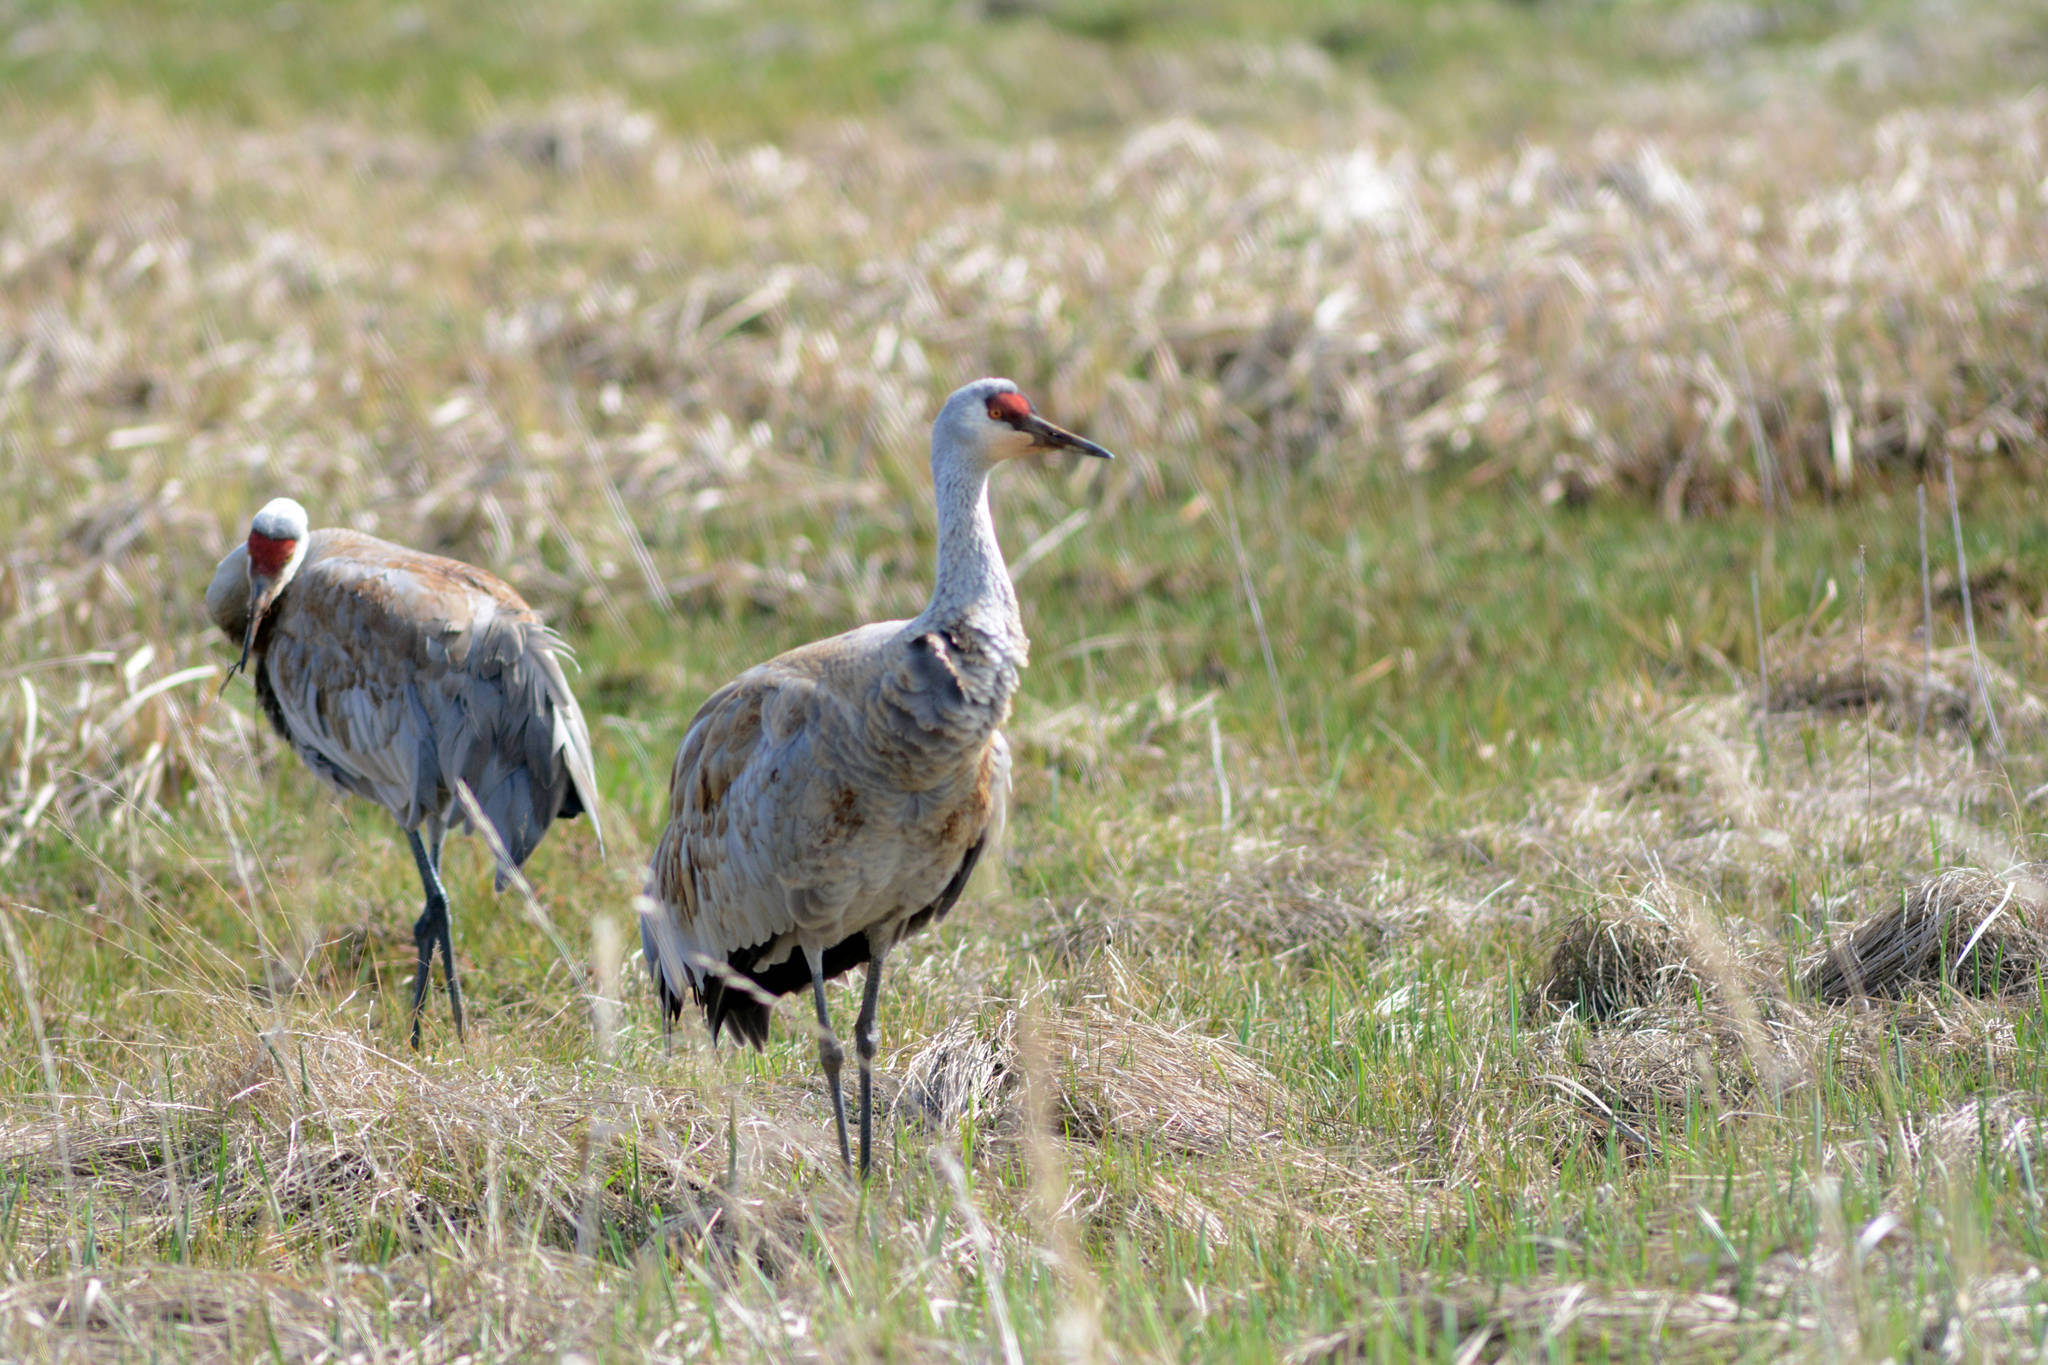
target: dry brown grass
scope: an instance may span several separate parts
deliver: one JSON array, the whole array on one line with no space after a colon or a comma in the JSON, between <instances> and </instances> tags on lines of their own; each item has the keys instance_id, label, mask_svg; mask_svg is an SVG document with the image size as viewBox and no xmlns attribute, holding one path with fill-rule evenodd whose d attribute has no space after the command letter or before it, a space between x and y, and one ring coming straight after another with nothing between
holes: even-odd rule
<instances>
[{"instance_id":1,"label":"dry brown grass","mask_svg":"<svg viewBox=\"0 0 2048 1365\"><path fill-rule=\"evenodd\" d=\"M1488 1292L1474 1285L1462 1296L1431 1290L1407 1295L1401 1307L1426 1327L1428 1343L1462 1361L1523 1360L1570 1352L1628 1358L1688 1361L1718 1361L1757 1352L1782 1353L1795 1338L1798 1324L1760 1319L1729 1294L1653 1290L1603 1291L1581 1282L1524 1290ZM1283 1357L1291 1365L1330 1365L1379 1359L1381 1331L1354 1330L1322 1334L1294 1344Z\"/></svg>"},{"instance_id":2,"label":"dry brown grass","mask_svg":"<svg viewBox=\"0 0 2048 1365\"><path fill-rule=\"evenodd\" d=\"M1873 1328L1883 1330L1864 1295L1870 1283L1898 1273L1883 1254L1835 1251L1810 1257L1773 1256L1766 1272L1744 1286L1724 1282L1708 1290L1608 1289L1582 1279L1529 1289L1474 1285L1414 1291L1402 1297L1403 1315L1423 1327L1429 1345L1463 1361L1515 1361L1569 1356L1695 1362L1758 1359L1830 1360L1856 1352ZM1912 1334L1923 1359L1955 1358L1971 1347L1991 1359L2023 1359L2045 1320L2026 1272L1992 1272L1973 1276L1943 1311L1929 1313ZM1356 1329L1317 1335L1291 1346L1284 1359L1304 1365L1381 1359L1385 1329Z\"/></svg>"},{"instance_id":3,"label":"dry brown grass","mask_svg":"<svg viewBox=\"0 0 2048 1365\"><path fill-rule=\"evenodd\" d=\"M1588 910L1568 918L1554 936L1546 972L1533 983L1525 1009L1532 1015L1544 1010L1573 1013L1588 1021L1603 1022L1622 1017L1634 1010L1697 993L1704 983L1693 965L1689 935L1667 910L1642 900Z\"/></svg>"},{"instance_id":4,"label":"dry brown grass","mask_svg":"<svg viewBox=\"0 0 2048 1365\"><path fill-rule=\"evenodd\" d=\"M1765 909L1787 894L1815 895L1807 869L1829 865L1832 899L1863 904L1897 886L1886 868L1924 868L1930 829L1951 860L2003 866L2019 861L2007 831L2017 797L2046 777L2035 738L2048 711L2040 694L1992 661L1982 663L1984 680L2008 743L2003 758L1988 742L1975 663L1965 649L1936 651L1930 685L1920 648L1878 632L1860 649L1854 629L1837 628L1769 648L1770 707L1759 712L1757 680L1736 678L1720 696L1673 696L1636 690L1599 700L1601 723L1636 738L1647 754L1601 779L1556 783L1521 823L1474 826L1467 838L1493 865L1576 888L1651 887L1668 880L1752 922L1737 935L1750 937L1777 912Z\"/></svg>"},{"instance_id":5,"label":"dry brown grass","mask_svg":"<svg viewBox=\"0 0 2048 1365\"><path fill-rule=\"evenodd\" d=\"M19 1283L0 1292L0 1346L11 1358L65 1361L124 1361L164 1357L199 1360L365 1361L383 1365L416 1365L459 1358L481 1338L505 1359L552 1359L605 1349L609 1288L584 1257L556 1251L514 1248L501 1253L448 1256L379 1267L336 1265L319 1284L258 1272L170 1266L122 1267ZM676 1324L649 1337L674 1359L707 1349L714 1339L700 1330Z\"/></svg>"},{"instance_id":6,"label":"dry brown grass","mask_svg":"<svg viewBox=\"0 0 2048 1365\"><path fill-rule=\"evenodd\" d=\"M1868 714L1872 723L1896 733L1913 733L1929 726L1942 727L1982 742L1990 729L1983 705L1987 692L2000 729L2017 737L2039 735L2048 725L2048 706L1995 663L1982 663L1983 687L1978 682L1979 661L1964 646L1929 651L1919 642L1887 635L1859 642L1853 632L1844 630L1797 640L1769 658L1770 705L1773 711Z\"/></svg>"},{"instance_id":7,"label":"dry brown grass","mask_svg":"<svg viewBox=\"0 0 2048 1365\"><path fill-rule=\"evenodd\" d=\"M977 1115L985 1131L1015 1135L1021 1126L1024 1070L1019 1054L1019 1029L1033 1029L1054 1098L1052 1113L1057 1132L1075 1142L1097 1143L1116 1138L1146 1143L1167 1154L1216 1155L1269 1143L1287 1128L1293 1105L1284 1086L1253 1061L1218 1038L1115 1014L1097 1005L1047 1013L1023 1015L1011 1008L991 1018L962 1019L934 1037L905 1063L899 1101L931 1124L951 1128L964 1116Z\"/></svg>"},{"instance_id":8,"label":"dry brown grass","mask_svg":"<svg viewBox=\"0 0 2048 1365\"><path fill-rule=\"evenodd\" d=\"M2041 180L2043 101L2028 98L1981 111L1904 114L1856 137L1830 127L1761 155L1746 139L1661 144L1615 135L1499 160L1426 166L1387 129L1363 129L1363 147L1302 152L1187 122L1139 130L1102 165L1081 148L1043 147L1038 196L1004 224L977 210L970 189L988 168L898 142L882 127L842 130L829 145L730 154L670 137L645 116L601 99L508 118L461 148L332 128L312 137L208 136L122 109L10 143L9 273L20 297L68 293L61 308L8 318L7 391L38 402L65 396L88 404L77 438L169 421L177 441L214 405L234 415L204 446L229 457L252 416L278 431L383 368L365 321L394 279L433 269L488 314L483 334L464 340L474 374L438 359L426 375L389 376L436 412L391 413L406 444L480 460L517 442L542 466L582 463L560 412L502 410L515 378L573 386L585 404L615 384L620 413L592 413L602 459L633 506L631 437L675 451L702 441L714 467L774 456L747 429L765 421L785 454L829 448L846 418L872 418L877 438L914 430L927 356L1001 358L1076 421L1135 452L1189 445L1247 461L1380 445L1411 462L1508 463L1634 487L1679 507L1759 495L1747 414L1758 413L1779 481L1839 491L1873 469L1919 466L1942 453L2039 457L2042 381L2025 370L2038 224L1999 206ZM438 194L449 186L539 205L521 235L588 240L572 212L602 202L602 278L534 263L512 279L491 258L505 228ZM312 326L228 358L202 344L187 313L197 303L257 324L296 308ZM692 250L729 235L757 234L769 258L745 270L691 265ZM141 159L152 169L130 212L103 197L109 170ZM1321 282L1302 280L1259 242L1318 241ZM1039 316L1052 300L1106 295L1148 307ZM844 318L888 325L864 351L836 344ZM231 211L250 201L293 225L241 230ZM383 177L382 198L352 203L356 167ZM1101 247L1158 235L1176 244L1170 256ZM699 242L654 225L688 205ZM450 496L460 487L446 469L411 473ZM1988 300L1968 314L1944 306L1957 295ZM1761 299L1800 300L1783 319ZM392 211L426 211L403 232ZM492 479L500 499L526 479Z\"/></svg>"},{"instance_id":9,"label":"dry brown grass","mask_svg":"<svg viewBox=\"0 0 2048 1365\"><path fill-rule=\"evenodd\" d=\"M252 1272L228 1273L161 1266L24 1282L0 1292L0 1338L10 1351L81 1361L132 1359L152 1346L193 1359L269 1358L293 1361L327 1358L331 1352L373 1349L383 1332L376 1311L361 1300L310 1290L291 1280Z\"/></svg>"},{"instance_id":10,"label":"dry brown grass","mask_svg":"<svg viewBox=\"0 0 2048 1365\"><path fill-rule=\"evenodd\" d=\"M2025 867L2003 877L1973 869L1951 869L1905 890L1897 906L1853 923L1829 926L1829 945L1801 968L1802 984L1822 1001L1839 1002L1863 996L1899 996L1944 985L1975 995L2038 992L2043 967L2048 965L2048 929L2043 928L2043 888L2035 869Z\"/></svg>"},{"instance_id":11,"label":"dry brown grass","mask_svg":"<svg viewBox=\"0 0 2048 1365\"><path fill-rule=\"evenodd\" d=\"M1919 649L1890 638L1860 653L1850 632L1830 631L1772 652L1773 707L1758 715L1754 682L1721 698L1663 703L1634 693L1616 704L1617 724L1640 727L1657 752L1601 782L1559 784L1519 826L1470 830L1488 881L1510 873L1537 889L1538 912L1537 965L1518 1007L1538 1027L1533 1051L1547 1067L1544 1099L1577 1114L1593 1142L1615 1142L1634 1161L1669 1159L1668 1140L1650 1137L1684 1117L1787 1112L1826 1092L1881 1093L1905 1058L2022 1065L2013 1014L2038 994L2045 943L2031 867L1996 876L1962 867L1919 877L1902 893L1892 869L1925 867L1929 831L1967 855L2010 856L1997 822L2009 813L2015 763L2039 767L2028 746L2002 765L1984 751L1973 660L1962 651L1936 653L1930 690ZM2043 711L2039 695L1989 664L1986 683L2013 732L2031 733ZM1923 696L1934 700L1924 732L1917 713ZM1945 988L1992 998L1980 1003L1939 993ZM1897 908L1873 915L1865 908L1894 896ZM1873 1009L1870 996L1902 1000L1901 1007Z\"/></svg>"},{"instance_id":12,"label":"dry brown grass","mask_svg":"<svg viewBox=\"0 0 2048 1365\"><path fill-rule=\"evenodd\" d=\"M1931 1157L1958 1169L1988 1157L2015 1158L2025 1152L2031 1160L2038 1160L2048 1146L2048 1136L2038 1102L2032 1097L2009 1095L1980 1096L1959 1103L1918 1123L1908 1135L1917 1158Z\"/></svg>"},{"instance_id":13,"label":"dry brown grass","mask_svg":"<svg viewBox=\"0 0 2048 1365\"><path fill-rule=\"evenodd\" d=\"M897 1107L933 1130L945 1133L971 1120L977 1147L1006 1153L1045 1139L1057 1142L1076 1177L1076 1213L1095 1229L1151 1237L1165 1227L1225 1247L1257 1228L1263 1236L1283 1228L1342 1237L1407 1235L1424 1211L1442 1204L1441 1191L1412 1179L1376 1140L1331 1146L1328 1127L1308 1133L1298 1100L1279 1079L1229 1044L1188 1027L1169 1028L1094 1004L1048 1010L1042 997L1023 1008L959 1020L935 1036L902 1063ZM1135 1188L1114 1192L1118 1182L1090 1178L1097 1165L1117 1167L1138 1152L1146 1174ZM1036 1136L1027 1128L1031 1084L1046 1087L1048 1133Z\"/></svg>"},{"instance_id":14,"label":"dry brown grass","mask_svg":"<svg viewBox=\"0 0 2048 1365\"><path fill-rule=\"evenodd\" d=\"M152 1095L119 1085L101 1097L67 1104L61 1120L48 1115L13 1125L0 1138L0 1158L20 1170L69 1156L69 1170L43 1171L33 1183L39 1197L17 1215L50 1226L45 1253L59 1260L70 1252L59 1230L78 1212L64 1201L75 1183L90 1183L104 1218L170 1246L196 1216L241 1228L283 1257L381 1225L474 1237L493 1247L529 1240L567 1250L601 1219L648 1235L652 1209L698 1203L708 1147L725 1142L692 1089L582 1083L554 1068L506 1062L486 1069L438 1066L392 1055L348 1033L274 1031L253 1040L184 1045L185 1064ZM625 1142L642 1187L633 1193L606 1187L603 1206L587 1206L593 1172L609 1177Z\"/></svg>"}]
</instances>

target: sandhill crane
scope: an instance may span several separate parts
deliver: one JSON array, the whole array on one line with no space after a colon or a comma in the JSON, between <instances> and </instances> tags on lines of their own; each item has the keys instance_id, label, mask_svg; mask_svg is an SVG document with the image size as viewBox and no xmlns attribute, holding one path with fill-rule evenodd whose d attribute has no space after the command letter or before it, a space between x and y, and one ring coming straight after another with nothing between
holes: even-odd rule
<instances>
[{"instance_id":1,"label":"sandhill crane","mask_svg":"<svg viewBox=\"0 0 2048 1365\"><path fill-rule=\"evenodd\" d=\"M640 912L644 951L667 1022L680 1015L686 986L705 1012L714 1040L724 1024L758 1047L766 1041L772 999L811 986L816 1010L820 1055L844 1164L852 1166L839 1074L843 1053L831 1026L824 982L867 963L855 1038L860 1076L860 1171L870 1170L875 1015L883 960L901 938L946 916L1004 818L1011 759L1001 733L1029 648L991 517L986 485L995 464L1035 451L1063 449L1108 459L1110 452L1039 417L1011 381L991 377L952 393L934 423L930 452L939 523L936 580L927 608L912 621L873 624L787 652L738 676L703 703L679 747L670 783L670 817L653 860Z\"/></svg>"},{"instance_id":2,"label":"sandhill crane","mask_svg":"<svg viewBox=\"0 0 2048 1365\"><path fill-rule=\"evenodd\" d=\"M470 823L455 791L466 783L514 867L523 863L555 819L587 814L599 839L593 764L586 724L556 656L562 642L512 588L486 571L343 529L308 530L307 513L297 501L279 497L254 517L247 540L222 559L205 593L209 616L243 651L227 677L247 666L264 714L314 773L336 788L367 798L391 812L406 832L427 899L413 930L419 960L412 1001L412 1045L420 1045L420 1020L436 945L443 955L446 985L458 1038L463 1035L463 1015L439 859L446 831ZM510 876L501 864L499 890Z\"/></svg>"}]
</instances>

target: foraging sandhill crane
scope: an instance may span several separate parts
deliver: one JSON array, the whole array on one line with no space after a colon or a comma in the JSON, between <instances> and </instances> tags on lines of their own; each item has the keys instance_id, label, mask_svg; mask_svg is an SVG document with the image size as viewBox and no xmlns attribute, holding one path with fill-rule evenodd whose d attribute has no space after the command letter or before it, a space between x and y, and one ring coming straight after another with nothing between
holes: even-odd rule
<instances>
[{"instance_id":1,"label":"foraging sandhill crane","mask_svg":"<svg viewBox=\"0 0 2048 1365\"><path fill-rule=\"evenodd\" d=\"M463 1035L463 1015L439 860L446 831L470 824L455 791L466 783L513 866L522 865L554 819L588 814L602 852L591 750L585 722L557 658L562 642L512 588L486 571L343 529L308 530L307 513L297 501L279 497L254 517L247 540L221 561L205 593L209 616L243 651L227 677L246 666L265 715L314 773L339 790L367 798L391 812L407 835L427 899L413 930L419 960L412 1001L412 1045L420 1045L420 1019L437 945L458 1038ZM501 891L510 875L501 865L496 883Z\"/></svg>"},{"instance_id":2,"label":"foraging sandhill crane","mask_svg":"<svg viewBox=\"0 0 2048 1365\"><path fill-rule=\"evenodd\" d=\"M686 987L705 1012L714 1040L724 1024L758 1047L765 1043L773 999L811 986L817 1017L820 1055L844 1164L852 1166L839 1074L843 1053L831 1025L824 982L867 963L855 1037L860 1077L860 1171L869 1172L876 1009L883 960L901 938L943 918L958 899L986 846L1001 828L1009 782L1009 749L1001 732L1029 647L990 513L986 487L994 465L1036 451L1063 449L1108 459L1110 452L1039 417L1012 382L991 377L952 393L934 423L930 452L939 523L936 580L928 606L914 620L873 624L784 653L739 675L702 704L679 747L670 783L670 818L655 854L640 911L644 951L667 1022L680 1014Z\"/></svg>"}]
</instances>

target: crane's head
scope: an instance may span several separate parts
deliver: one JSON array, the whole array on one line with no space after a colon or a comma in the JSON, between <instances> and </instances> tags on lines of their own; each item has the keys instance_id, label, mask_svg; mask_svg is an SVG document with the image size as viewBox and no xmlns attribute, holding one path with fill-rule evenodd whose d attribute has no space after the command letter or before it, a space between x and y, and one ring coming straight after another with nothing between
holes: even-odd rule
<instances>
[{"instance_id":1,"label":"crane's head","mask_svg":"<svg viewBox=\"0 0 2048 1365\"><path fill-rule=\"evenodd\" d=\"M235 672L245 667L263 618L295 572L304 554L309 521L304 507L291 498L277 498L264 505L253 519L245 545L246 585L243 607L247 617L243 628L242 655L223 680L222 689ZM214 589L209 588L209 608L214 608ZM222 619L223 612L215 610L216 621Z\"/></svg>"},{"instance_id":2,"label":"crane's head","mask_svg":"<svg viewBox=\"0 0 2048 1365\"><path fill-rule=\"evenodd\" d=\"M943 457L962 458L985 467L998 462L1040 452L1064 450L1102 459L1114 458L1110 451L1040 417L1012 380L986 377L961 387L948 398L934 424L933 451L935 466Z\"/></svg>"}]
</instances>

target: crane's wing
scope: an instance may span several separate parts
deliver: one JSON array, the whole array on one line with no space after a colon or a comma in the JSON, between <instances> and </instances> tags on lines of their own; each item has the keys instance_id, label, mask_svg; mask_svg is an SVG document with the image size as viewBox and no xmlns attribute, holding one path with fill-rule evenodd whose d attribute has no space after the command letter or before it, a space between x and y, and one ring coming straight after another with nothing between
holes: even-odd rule
<instances>
[{"instance_id":1,"label":"crane's wing","mask_svg":"<svg viewBox=\"0 0 2048 1365\"><path fill-rule=\"evenodd\" d=\"M510 587L478 569L345 532L319 532L265 634L264 671L280 727L312 768L340 786L384 804L408 827L447 809L457 780L468 784L515 865L523 863L555 817L595 809L595 782L586 726L554 653L560 643Z\"/></svg>"},{"instance_id":2,"label":"crane's wing","mask_svg":"<svg viewBox=\"0 0 2048 1365\"><path fill-rule=\"evenodd\" d=\"M846 846L861 826L867 793L889 776L863 767L864 738L854 699L870 691L883 659L882 647L901 627L889 621L799 648L747 671L706 699L686 732L672 768L669 818L651 864L643 929L650 969L678 1001L682 985L699 986L705 961L723 962L736 950L769 942L831 912L854 894L862 871Z\"/></svg>"},{"instance_id":3,"label":"crane's wing","mask_svg":"<svg viewBox=\"0 0 2048 1365\"><path fill-rule=\"evenodd\" d=\"M416 652L385 614L368 610L307 564L265 622L259 635L260 662L255 673L260 699L278 731L314 772L339 788L383 805L408 829L443 807L431 723L411 672Z\"/></svg>"},{"instance_id":4,"label":"crane's wing","mask_svg":"<svg viewBox=\"0 0 2048 1365\"><path fill-rule=\"evenodd\" d=\"M559 641L528 612L526 620L501 610L479 609L465 632L448 636L447 666L422 669L416 685L433 730L440 781L450 787L456 777L468 783L515 866L523 863L556 817L587 813L603 849L597 818L593 763L586 725L555 654Z\"/></svg>"},{"instance_id":5,"label":"crane's wing","mask_svg":"<svg viewBox=\"0 0 2048 1365\"><path fill-rule=\"evenodd\" d=\"M1000 815L1008 784L1008 750L992 729L1003 702L994 702L978 726L966 712L975 704L941 638L905 635L901 623L886 622L801 648L748 671L706 700L685 735L672 770L669 821L657 848L641 910L643 947L666 1014L680 1012L686 987L704 1006L715 1035L722 1020L754 1042L766 1039L767 999L808 982L808 967L789 953L794 941L810 936L825 946L823 971L834 976L868 959L869 943L853 912L872 898L898 898L933 866L939 871L910 927L941 917L958 897ZM930 829L906 825L907 812L950 784L954 805L934 812ZM755 988L743 1001L723 987L726 972L747 977Z\"/></svg>"},{"instance_id":6,"label":"crane's wing","mask_svg":"<svg viewBox=\"0 0 2048 1365\"><path fill-rule=\"evenodd\" d=\"M764 665L748 672L712 695L697 712L679 748L671 776L669 818L650 867L649 889L654 905L642 913L659 921L652 929L643 926L644 946L653 951L648 964L678 1002L683 984L699 987L705 960L722 962L733 949L768 940L794 927L782 870L776 867L766 834L772 815L729 797L749 765L775 747L764 720L771 707L786 715L791 705L782 695L792 684Z\"/></svg>"}]
</instances>

